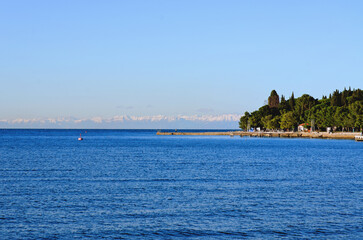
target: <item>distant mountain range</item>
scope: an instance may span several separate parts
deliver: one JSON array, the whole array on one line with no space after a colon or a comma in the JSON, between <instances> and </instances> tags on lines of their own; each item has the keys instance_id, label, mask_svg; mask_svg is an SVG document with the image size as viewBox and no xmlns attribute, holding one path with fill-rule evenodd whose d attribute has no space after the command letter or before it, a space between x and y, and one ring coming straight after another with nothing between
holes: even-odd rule
<instances>
[{"instance_id":1,"label":"distant mountain range","mask_svg":"<svg viewBox=\"0 0 363 240\"><path fill-rule=\"evenodd\" d=\"M190 116L186 115L170 116L159 115L151 116L129 116L125 115L121 116L115 116L111 118L103 118L99 117L79 119L71 117L65 118L47 118L25 119L0 120L0 128L83 128L128 129L188 129L237 129L240 115L234 114L224 114L222 115L194 115Z\"/></svg>"}]
</instances>

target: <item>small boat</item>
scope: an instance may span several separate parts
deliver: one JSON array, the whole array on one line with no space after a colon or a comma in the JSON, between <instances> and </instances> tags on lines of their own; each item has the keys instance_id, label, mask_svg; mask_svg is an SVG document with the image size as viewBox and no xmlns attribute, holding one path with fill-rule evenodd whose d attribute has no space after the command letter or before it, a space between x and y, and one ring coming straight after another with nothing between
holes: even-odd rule
<instances>
[{"instance_id":1,"label":"small boat","mask_svg":"<svg viewBox=\"0 0 363 240\"><path fill-rule=\"evenodd\" d=\"M355 136L355 140L358 141L363 141L363 136L362 135L360 136Z\"/></svg>"},{"instance_id":2,"label":"small boat","mask_svg":"<svg viewBox=\"0 0 363 240\"><path fill-rule=\"evenodd\" d=\"M77 139L80 141L84 139L82 137L80 133L80 137Z\"/></svg>"}]
</instances>

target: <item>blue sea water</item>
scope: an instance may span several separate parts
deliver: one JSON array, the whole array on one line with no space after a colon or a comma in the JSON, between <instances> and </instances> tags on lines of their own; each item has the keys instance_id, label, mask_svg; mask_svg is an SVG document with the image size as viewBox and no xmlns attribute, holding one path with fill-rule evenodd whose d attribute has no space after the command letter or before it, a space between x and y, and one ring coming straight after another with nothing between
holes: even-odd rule
<instances>
[{"instance_id":1,"label":"blue sea water","mask_svg":"<svg viewBox=\"0 0 363 240\"><path fill-rule=\"evenodd\" d=\"M267 138L246 138L223 136L157 136L154 130L86 130L28 130L0 130L0 239L186 239L341 239L363 239L363 143L347 140L291 139ZM80 132L85 141L77 141Z\"/></svg>"}]
</instances>

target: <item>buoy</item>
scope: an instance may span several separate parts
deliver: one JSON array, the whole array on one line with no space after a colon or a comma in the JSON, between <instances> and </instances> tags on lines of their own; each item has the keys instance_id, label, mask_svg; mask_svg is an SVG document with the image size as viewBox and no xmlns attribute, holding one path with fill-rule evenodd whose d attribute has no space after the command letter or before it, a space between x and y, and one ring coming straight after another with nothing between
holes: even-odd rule
<instances>
[{"instance_id":1,"label":"buoy","mask_svg":"<svg viewBox=\"0 0 363 240\"><path fill-rule=\"evenodd\" d=\"M80 141L84 139L81 137L81 133L80 136L78 139Z\"/></svg>"}]
</instances>

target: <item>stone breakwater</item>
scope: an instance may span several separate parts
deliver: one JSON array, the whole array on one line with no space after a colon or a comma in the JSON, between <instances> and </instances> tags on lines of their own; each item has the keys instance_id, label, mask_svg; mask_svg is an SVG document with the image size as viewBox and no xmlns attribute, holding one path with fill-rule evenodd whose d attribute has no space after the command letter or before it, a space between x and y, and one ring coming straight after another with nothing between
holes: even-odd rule
<instances>
[{"instance_id":1,"label":"stone breakwater","mask_svg":"<svg viewBox=\"0 0 363 240\"><path fill-rule=\"evenodd\" d=\"M355 136L359 136L361 133L351 133L347 132L343 133L337 133L315 132L310 133L306 132L254 132L232 131L228 131L226 132L157 132L157 135L175 135L182 136L180 135L197 136L229 136L234 137L232 136L249 137L270 137L293 138L309 138L330 139L347 139L354 140Z\"/></svg>"}]
</instances>

